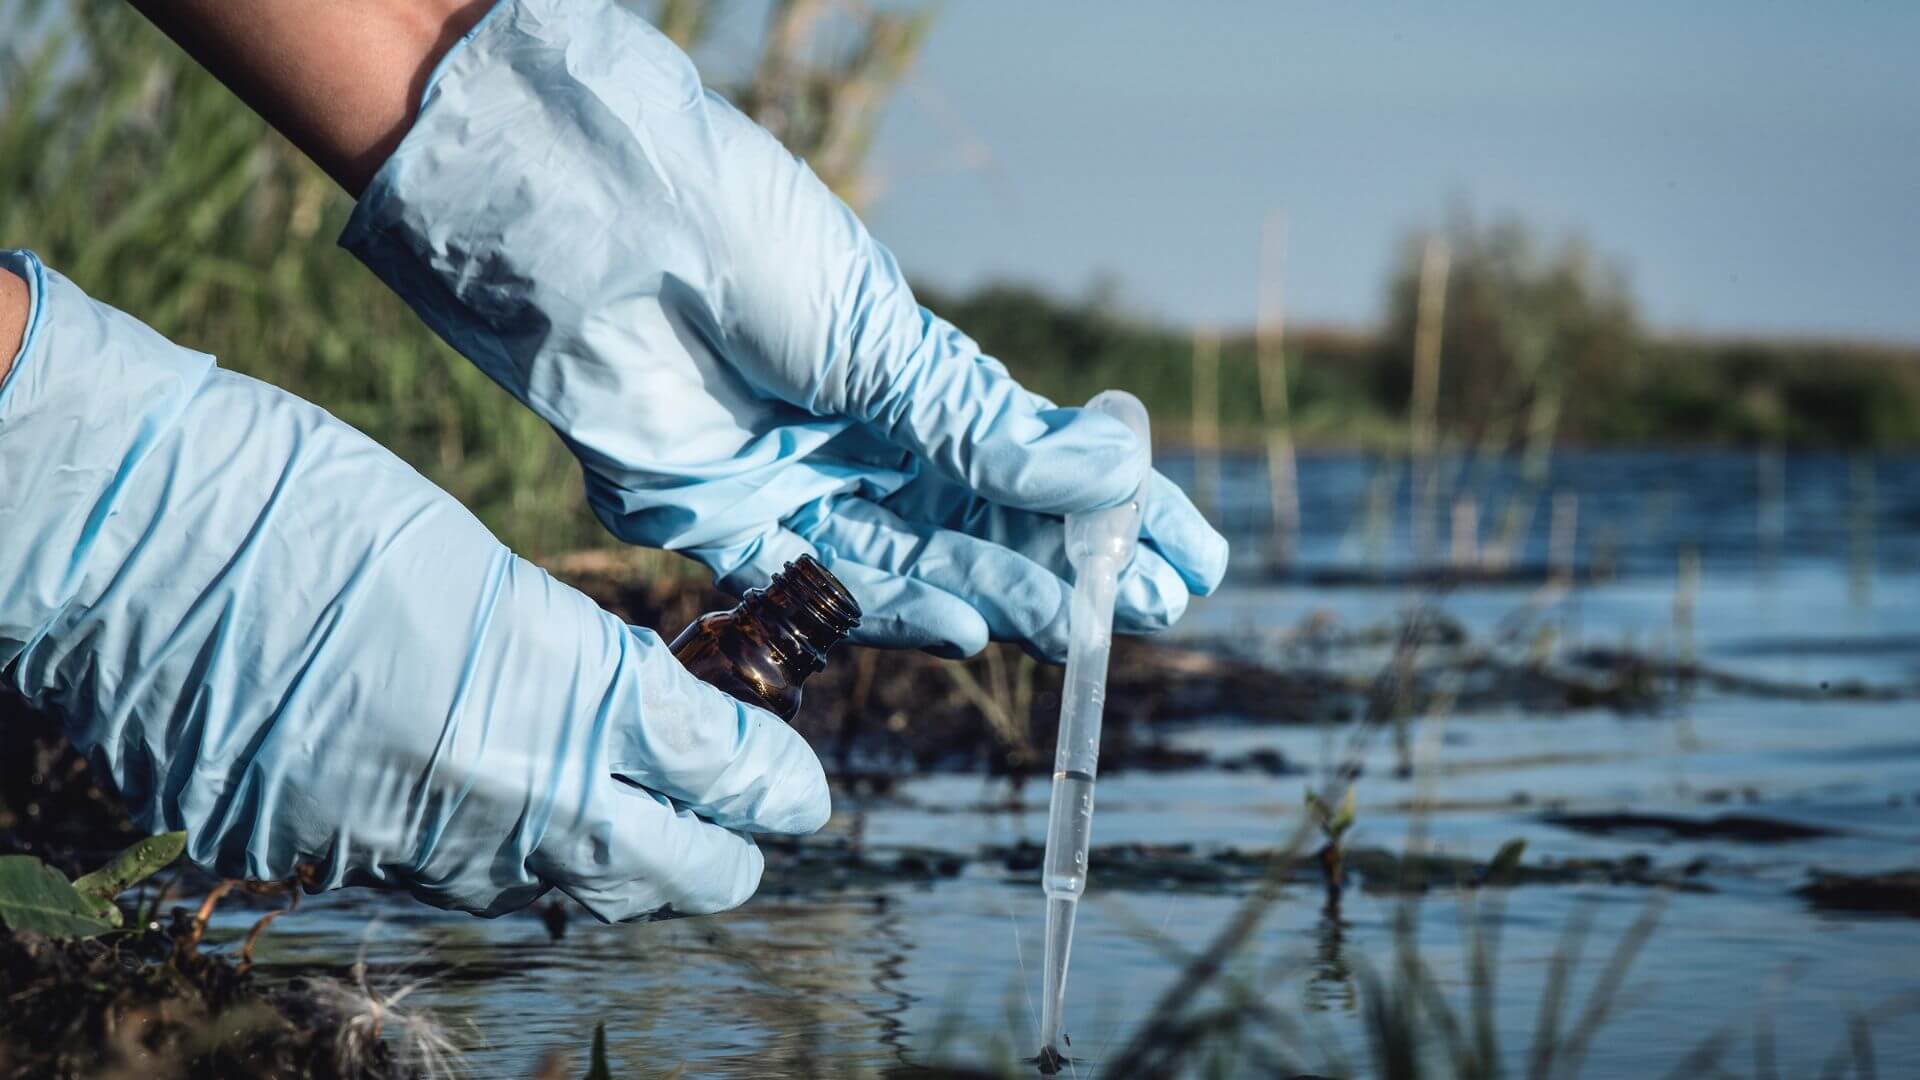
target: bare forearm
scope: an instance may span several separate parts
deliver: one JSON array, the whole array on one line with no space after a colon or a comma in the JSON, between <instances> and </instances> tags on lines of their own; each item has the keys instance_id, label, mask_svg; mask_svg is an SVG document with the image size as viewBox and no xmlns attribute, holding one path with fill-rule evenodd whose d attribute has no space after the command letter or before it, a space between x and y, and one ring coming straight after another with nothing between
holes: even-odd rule
<instances>
[{"instance_id":1,"label":"bare forearm","mask_svg":"<svg viewBox=\"0 0 1920 1080\"><path fill-rule=\"evenodd\" d=\"M437 60L488 10L490 0L166 0L128 1L346 188L358 196L410 126L421 94Z\"/></svg>"},{"instance_id":2,"label":"bare forearm","mask_svg":"<svg viewBox=\"0 0 1920 1080\"><path fill-rule=\"evenodd\" d=\"M29 296L26 282L8 270L0 269L0 387L4 385L14 360L22 345L29 312Z\"/></svg>"}]
</instances>

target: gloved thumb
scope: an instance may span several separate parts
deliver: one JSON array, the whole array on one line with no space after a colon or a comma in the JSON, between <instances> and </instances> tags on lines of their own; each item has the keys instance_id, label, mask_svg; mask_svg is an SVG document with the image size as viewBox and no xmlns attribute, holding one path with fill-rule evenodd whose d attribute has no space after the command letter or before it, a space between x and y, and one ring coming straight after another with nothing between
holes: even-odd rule
<instances>
[{"instance_id":1,"label":"gloved thumb","mask_svg":"<svg viewBox=\"0 0 1920 1080\"><path fill-rule=\"evenodd\" d=\"M616 778L672 799L679 806L725 828L748 832L806 834L822 828L832 811L828 783L818 757L800 735L773 715L745 704L690 675L651 630L630 629L612 714L623 717L612 733L610 770Z\"/></svg>"}]
</instances>

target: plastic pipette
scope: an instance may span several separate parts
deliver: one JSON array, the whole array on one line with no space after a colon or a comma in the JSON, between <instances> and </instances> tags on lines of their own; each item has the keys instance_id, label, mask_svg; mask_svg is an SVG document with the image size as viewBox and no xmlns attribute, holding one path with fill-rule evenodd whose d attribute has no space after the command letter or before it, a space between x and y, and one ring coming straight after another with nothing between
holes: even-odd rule
<instances>
[{"instance_id":1,"label":"plastic pipette","mask_svg":"<svg viewBox=\"0 0 1920 1080\"><path fill-rule=\"evenodd\" d=\"M1071 602L1069 654L1065 674L1043 872L1047 906L1041 1066L1051 1072L1065 1056L1061 1050L1065 985L1077 905L1086 885L1092 814L1118 576L1134 556L1141 520L1141 495L1137 489L1126 502L1111 508L1066 516L1066 551L1076 575ZM1151 452L1148 413L1140 401L1125 391L1107 390L1095 396L1086 407L1118 418L1134 432L1146 454Z\"/></svg>"}]
</instances>

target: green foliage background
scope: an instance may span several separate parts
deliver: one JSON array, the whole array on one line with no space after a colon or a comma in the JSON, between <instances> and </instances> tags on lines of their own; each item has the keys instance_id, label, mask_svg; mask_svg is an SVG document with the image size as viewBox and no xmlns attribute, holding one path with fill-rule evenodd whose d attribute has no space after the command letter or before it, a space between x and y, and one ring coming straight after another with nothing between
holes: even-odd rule
<instances>
[{"instance_id":1,"label":"green foliage background","mask_svg":"<svg viewBox=\"0 0 1920 1080\"><path fill-rule=\"evenodd\" d=\"M0 245L31 248L97 298L128 311L183 345L214 354L225 367L265 379L322 405L390 448L478 513L506 542L537 555L595 541L602 535L586 511L576 464L548 428L440 342L358 262L333 243L352 205L346 195L219 84L122 3L86 2L52 5L0 0L0 25L11 30L0 59Z\"/></svg>"}]
</instances>

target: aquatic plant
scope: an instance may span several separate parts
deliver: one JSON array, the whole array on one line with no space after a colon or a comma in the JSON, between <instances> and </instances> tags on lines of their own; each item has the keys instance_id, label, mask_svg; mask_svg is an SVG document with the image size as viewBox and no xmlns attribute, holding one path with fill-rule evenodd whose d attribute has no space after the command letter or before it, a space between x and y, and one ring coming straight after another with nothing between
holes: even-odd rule
<instances>
[{"instance_id":1,"label":"aquatic plant","mask_svg":"<svg viewBox=\"0 0 1920 1080\"><path fill-rule=\"evenodd\" d=\"M1344 884L1344 837L1354 823L1356 815L1354 786L1349 783L1336 809L1316 792L1309 790L1304 794L1307 813L1322 835L1323 843L1316 856L1325 874L1326 906L1329 913L1338 909Z\"/></svg>"},{"instance_id":2,"label":"aquatic plant","mask_svg":"<svg viewBox=\"0 0 1920 1080\"><path fill-rule=\"evenodd\" d=\"M589 1055L589 1066L585 1080L613 1080L607 1057L605 1023L595 1025Z\"/></svg>"},{"instance_id":3,"label":"aquatic plant","mask_svg":"<svg viewBox=\"0 0 1920 1080\"><path fill-rule=\"evenodd\" d=\"M125 920L115 898L176 860L185 849L186 833L176 832L146 838L117 854L103 866L70 882L63 874L30 855L0 856L0 924L16 931L26 931L58 937L93 937L121 927Z\"/></svg>"},{"instance_id":4,"label":"aquatic plant","mask_svg":"<svg viewBox=\"0 0 1920 1080\"><path fill-rule=\"evenodd\" d=\"M978 663L985 670L985 682L975 674L973 661L943 664L940 669L954 689L978 711L1005 758L1008 772L1017 789L1025 773L1042 760L1032 729L1036 661L1024 653L1014 652L1006 646L996 645L984 649Z\"/></svg>"}]
</instances>

